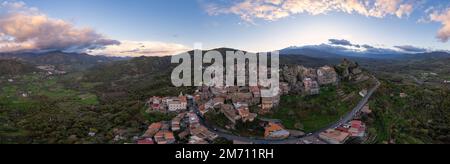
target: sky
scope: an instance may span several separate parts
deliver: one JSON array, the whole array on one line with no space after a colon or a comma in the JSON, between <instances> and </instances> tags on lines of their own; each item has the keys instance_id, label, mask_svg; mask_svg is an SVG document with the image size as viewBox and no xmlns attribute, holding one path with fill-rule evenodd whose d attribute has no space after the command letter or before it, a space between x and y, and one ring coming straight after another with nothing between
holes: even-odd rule
<instances>
[{"instance_id":1,"label":"sky","mask_svg":"<svg viewBox=\"0 0 450 164\"><path fill-rule=\"evenodd\" d=\"M292 46L312 45L326 43L330 43L333 39L347 41L354 44L396 49L431 50L450 50L450 0L63 0L8 0L0 0L0 52L61 50L68 51L84 52L96 55L127 56L152 56L173 55L193 48L200 43L203 49L227 47L256 52L277 50Z\"/></svg>"}]
</instances>

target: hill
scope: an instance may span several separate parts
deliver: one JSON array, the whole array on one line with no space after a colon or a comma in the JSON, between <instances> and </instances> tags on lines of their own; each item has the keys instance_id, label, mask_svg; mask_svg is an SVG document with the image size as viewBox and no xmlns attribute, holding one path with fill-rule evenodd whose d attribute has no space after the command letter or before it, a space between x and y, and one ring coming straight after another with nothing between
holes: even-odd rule
<instances>
[{"instance_id":1,"label":"hill","mask_svg":"<svg viewBox=\"0 0 450 164\"><path fill-rule=\"evenodd\" d=\"M110 57L102 56L95 56L82 53L64 53L66 52L54 51L56 52L36 53L0 53L0 59L11 59L23 61L29 63L36 65L53 65L60 69L67 71L77 71L84 70L99 64L104 63L120 60L125 60L129 58Z\"/></svg>"},{"instance_id":2,"label":"hill","mask_svg":"<svg viewBox=\"0 0 450 164\"><path fill-rule=\"evenodd\" d=\"M20 61L14 60L12 60L0 59L0 76L8 75L12 76L20 74L24 74L33 72L38 71L35 67L29 64L24 63Z\"/></svg>"}]
</instances>

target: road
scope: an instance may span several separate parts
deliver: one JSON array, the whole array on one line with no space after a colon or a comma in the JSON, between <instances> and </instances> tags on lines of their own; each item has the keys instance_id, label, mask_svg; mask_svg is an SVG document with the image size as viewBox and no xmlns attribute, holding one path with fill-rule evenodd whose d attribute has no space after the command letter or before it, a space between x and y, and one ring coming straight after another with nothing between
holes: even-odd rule
<instances>
[{"instance_id":1,"label":"road","mask_svg":"<svg viewBox=\"0 0 450 164\"><path fill-rule=\"evenodd\" d=\"M190 105L199 116L201 124L208 128L209 130L214 132L219 136L229 140L237 140L243 142L258 144L296 144L301 140L307 137L312 136L317 136L321 133L329 129L333 129L338 127L351 121L363 108L367 104L369 100L377 89L378 89L381 84L375 77L372 78L376 80L376 85L368 91L367 95L360 101L354 109L337 122L330 125L307 136L296 138L291 138L280 140L271 140L260 138L248 137L244 137L228 133L228 131L216 126L207 123L205 119L201 116L197 106L196 107L192 101Z\"/></svg>"}]
</instances>

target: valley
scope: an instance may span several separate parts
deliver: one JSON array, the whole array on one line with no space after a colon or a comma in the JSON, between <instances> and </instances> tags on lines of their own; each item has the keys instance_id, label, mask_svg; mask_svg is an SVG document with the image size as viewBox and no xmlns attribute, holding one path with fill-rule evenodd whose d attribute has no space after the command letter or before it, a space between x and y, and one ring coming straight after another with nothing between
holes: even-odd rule
<instances>
[{"instance_id":1,"label":"valley","mask_svg":"<svg viewBox=\"0 0 450 164\"><path fill-rule=\"evenodd\" d=\"M174 96L180 93L194 93L195 88L186 87L178 88L171 86L169 76L167 76L176 65L171 65L169 57L141 57L124 60L115 60L80 66L80 64L67 63L55 67L68 72L61 75L51 75L37 68L34 63L52 65L52 61L44 62L25 61L14 59L1 59L11 64L1 64L14 69L4 69L0 79L0 102L1 118L0 137L2 143L133 143L146 129L151 123L172 120L174 114L152 113L145 113L145 103L150 96ZM356 61L364 71L374 74L381 82L381 86L368 102L373 113L360 118L368 125L366 143L448 143L449 91L449 85L443 82L450 77L446 63L448 57L423 59L407 59L395 61L369 60L362 58L349 58L349 60ZM355 84L344 81L337 86L326 86L321 88L321 94L314 96L292 95L281 96L279 109L260 118L281 120L284 127L303 131L307 133L320 129L339 119L353 108L360 98L358 92L374 84L366 83ZM302 55L288 55L280 57L283 65L301 65L313 67L340 63L342 59L306 57ZM254 125L242 125L239 133ZM251 135L262 135L263 132L254 131ZM90 61L98 61L97 57ZM423 81L418 85L417 81ZM82 69L71 69L77 67ZM251 106L250 111L254 110Z\"/></svg>"}]
</instances>

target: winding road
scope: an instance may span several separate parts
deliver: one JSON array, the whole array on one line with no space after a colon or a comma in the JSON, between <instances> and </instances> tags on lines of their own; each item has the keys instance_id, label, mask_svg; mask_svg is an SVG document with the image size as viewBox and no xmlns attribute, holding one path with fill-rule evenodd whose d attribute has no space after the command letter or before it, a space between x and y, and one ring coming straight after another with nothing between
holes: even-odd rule
<instances>
[{"instance_id":1,"label":"winding road","mask_svg":"<svg viewBox=\"0 0 450 164\"><path fill-rule=\"evenodd\" d=\"M377 89L378 89L381 84L378 79L372 76L375 81L376 79L376 85L368 91L367 95L360 101L354 109L343 117L338 121L322 129L310 134L306 136L296 138L292 137L287 139L279 140L274 140L262 139L250 137L245 137L232 134L228 133L228 131L216 126L208 124L205 119L201 116L197 106L191 101L190 106L194 109L195 113L199 116L201 124L208 128L209 130L214 132L219 136L229 140L235 140L243 142L258 144L296 144L301 140L307 137L313 136L317 136L321 133L329 129L333 129L351 121L363 108L367 104L369 100Z\"/></svg>"}]
</instances>

